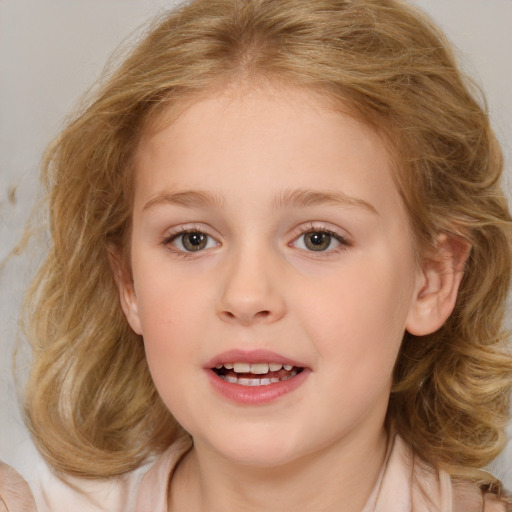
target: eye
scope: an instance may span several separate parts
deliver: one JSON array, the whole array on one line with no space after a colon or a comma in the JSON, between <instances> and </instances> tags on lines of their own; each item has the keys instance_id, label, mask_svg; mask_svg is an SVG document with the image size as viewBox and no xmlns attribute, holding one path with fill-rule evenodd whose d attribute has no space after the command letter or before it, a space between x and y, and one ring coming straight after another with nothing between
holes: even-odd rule
<instances>
[{"instance_id":1,"label":"eye","mask_svg":"<svg viewBox=\"0 0 512 512\"><path fill-rule=\"evenodd\" d=\"M187 252L196 252L216 246L219 244L210 236L202 231L191 230L172 235L165 241L166 245L170 244L180 251Z\"/></svg>"},{"instance_id":2,"label":"eye","mask_svg":"<svg viewBox=\"0 0 512 512\"><path fill-rule=\"evenodd\" d=\"M293 246L297 247L297 248L309 251L322 252L335 249L343 245L348 245L348 242L342 236L326 230L312 230L302 234L294 241Z\"/></svg>"}]
</instances>

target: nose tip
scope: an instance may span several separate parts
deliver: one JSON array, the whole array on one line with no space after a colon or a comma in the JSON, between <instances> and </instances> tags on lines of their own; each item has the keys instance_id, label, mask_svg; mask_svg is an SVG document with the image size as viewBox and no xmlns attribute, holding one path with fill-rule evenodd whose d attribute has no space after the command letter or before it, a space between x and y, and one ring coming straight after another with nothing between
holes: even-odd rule
<instances>
[{"instance_id":1,"label":"nose tip","mask_svg":"<svg viewBox=\"0 0 512 512\"><path fill-rule=\"evenodd\" d=\"M226 275L221 296L217 304L217 313L223 321L247 326L257 323L270 323L278 320L285 314L285 303L279 287L279 282L277 269L273 268L271 262L267 261L264 263L252 253L251 257L239 258L226 268Z\"/></svg>"}]
</instances>

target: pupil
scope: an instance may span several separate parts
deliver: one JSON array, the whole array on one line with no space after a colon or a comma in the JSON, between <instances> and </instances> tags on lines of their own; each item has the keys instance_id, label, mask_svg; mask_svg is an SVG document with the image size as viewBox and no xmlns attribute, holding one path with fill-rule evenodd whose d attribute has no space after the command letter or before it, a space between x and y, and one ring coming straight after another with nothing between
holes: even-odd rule
<instances>
[{"instance_id":1,"label":"pupil","mask_svg":"<svg viewBox=\"0 0 512 512\"><path fill-rule=\"evenodd\" d=\"M324 250L329 247L331 240L331 236L327 233L317 232L313 232L306 235L305 239L305 243L308 248L314 251L319 251Z\"/></svg>"},{"instance_id":2,"label":"pupil","mask_svg":"<svg viewBox=\"0 0 512 512\"><path fill-rule=\"evenodd\" d=\"M196 251L202 249L206 246L206 236L201 233L196 232L192 233L189 233L183 236L183 244L186 249L190 251Z\"/></svg>"}]
</instances>

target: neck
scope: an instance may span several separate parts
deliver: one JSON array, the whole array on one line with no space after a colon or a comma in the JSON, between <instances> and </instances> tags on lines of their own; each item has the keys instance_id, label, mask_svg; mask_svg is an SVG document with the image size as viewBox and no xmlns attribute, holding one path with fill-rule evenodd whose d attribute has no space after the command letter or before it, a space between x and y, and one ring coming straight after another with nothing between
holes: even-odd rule
<instances>
[{"instance_id":1,"label":"neck","mask_svg":"<svg viewBox=\"0 0 512 512\"><path fill-rule=\"evenodd\" d=\"M365 505L377 480L385 459L387 437L383 428L361 441L361 435L355 435L353 439L347 438L305 457L277 467L257 467L241 466L221 457L207 447L197 443L177 468L170 487L169 511L187 510L191 512L224 512L228 510L263 512L278 510L282 512L311 511L327 511L348 512L361 511Z\"/></svg>"}]
</instances>

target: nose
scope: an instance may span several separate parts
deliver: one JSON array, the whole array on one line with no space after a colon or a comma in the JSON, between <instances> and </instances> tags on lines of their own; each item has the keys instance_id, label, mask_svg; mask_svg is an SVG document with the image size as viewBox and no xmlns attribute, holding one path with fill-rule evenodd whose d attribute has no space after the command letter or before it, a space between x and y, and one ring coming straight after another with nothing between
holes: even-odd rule
<instances>
[{"instance_id":1,"label":"nose","mask_svg":"<svg viewBox=\"0 0 512 512\"><path fill-rule=\"evenodd\" d=\"M217 315L225 322L247 326L255 324L276 322L284 316L286 308L284 298L281 292L282 286L276 262L270 257L265 257L262 251L258 251L248 248L238 254L233 255L225 269L224 284L220 298L217 304Z\"/></svg>"}]
</instances>

